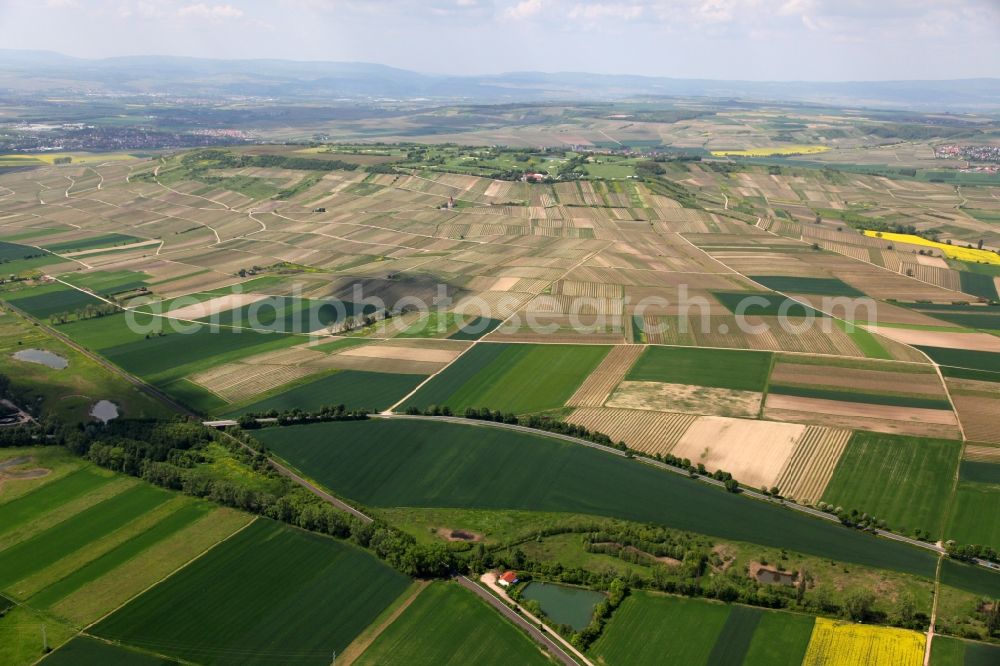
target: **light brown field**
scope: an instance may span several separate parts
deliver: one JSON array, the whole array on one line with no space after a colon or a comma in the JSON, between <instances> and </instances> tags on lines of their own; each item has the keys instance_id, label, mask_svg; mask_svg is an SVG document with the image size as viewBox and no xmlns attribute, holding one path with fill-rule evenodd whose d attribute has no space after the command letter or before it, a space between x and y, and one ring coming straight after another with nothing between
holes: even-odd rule
<instances>
[{"instance_id":1,"label":"light brown field","mask_svg":"<svg viewBox=\"0 0 1000 666\"><path fill-rule=\"evenodd\" d=\"M702 463L711 472L721 469L730 473L741 483L752 487L773 486L794 451L796 443L807 428L802 425L727 418L715 416L705 416L697 419L687 430L671 452L675 456L688 459L694 464Z\"/></svg>"},{"instance_id":2,"label":"light brown field","mask_svg":"<svg viewBox=\"0 0 1000 666\"><path fill-rule=\"evenodd\" d=\"M690 426L698 417L694 415L596 407L583 407L573 411L566 421L608 435L614 441L624 441L629 447L652 455L669 453Z\"/></svg>"},{"instance_id":3,"label":"light brown field","mask_svg":"<svg viewBox=\"0 0 1000 666\"><path fill-rule=\"evenodd\" d=\"M755 392L667 383L639 381L623 381L618 387L606 403L608 407L679 412L708 415L756 417L760 409L762 394Z\"/></svg>"},{"instance_id":4,"label":"light brown field","mask_svg":"<svg viewBox=\"0 0 1000 666\"><path fill-rule=\"evenodd\" d=\"M243 307L264 299L267 296L260 294L245 294L231 294L210 299L199 303L193 304L175 310L171 310L166 314L172 318L193 320L213 315L230 310Z\"/></svg>"},{"instance_id":5,"label":"light brown field","mask_svg":"<svg viewBox=\"0 0 1000 666\"><path fill-rule=\"evenodd\" d=\"M608 397L611 392L624 378L628 371L645 349L643 345L623 345L614 347L571 397L567 402L567 406L580 407L600 407Z\"/></svg>"},{"instance_id":6,"label":"light brown field","mask_svg":"<svg viewBox=\"0 0 1000 666\"><path fill-rule=\"evenodd\" d=\"M1000 352L1000 337L981 332L955 333L936 331L915 330L889 327L865 327L870 331L904 344L992 352Z\"/></svg>"},{"instance_id":7,"label":"light brown field","mask_svg":"<svg viewBox=\"0 0 1000 666\"><path fill-rule=\"evenodd\" d=\"M852 434L850 430L809 426L796 444L794 451L774 482L783 496L807 503L814 503L820 499Z\"/></svg>"},{"instance_id":8,"label":"light brown field","mask_svg":"<svg viewBox=\"0 0 1000 666\"><path fill-rule=\"evenodd\" d=\"M442 364L450 362L459 355L461 351L446 349L434 349L396 346L383 344L375 344L349 348L336 355L342 357L351 357L389 359Z\"/></svg>"}]
</instances>

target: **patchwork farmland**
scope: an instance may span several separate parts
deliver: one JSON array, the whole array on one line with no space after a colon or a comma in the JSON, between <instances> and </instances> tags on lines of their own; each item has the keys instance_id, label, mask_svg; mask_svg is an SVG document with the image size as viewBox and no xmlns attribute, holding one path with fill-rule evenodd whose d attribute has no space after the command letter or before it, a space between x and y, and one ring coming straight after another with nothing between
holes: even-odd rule
<instances>
[{"instance_id":1,"label":"patchwork farmland","mask_svg":"<svg viewBox=\"0 0 1000 666\"><path fill-rule=\"evenodd\" d=\"M706 119L659 125L704 159L658 161L597 151L516 149L439 145L256 145L0 172L0 269L0 353L2 417L28 415L33 440L0 452L0 609L0 662L34 664L42 625L54 650L42 663L331 663L551 663L576 650L592 664L814 664L922 662L930 625L932 665L991 653L990 605L1000 593L1000 576L982 564L1000 550L1000 438L995 421L1000 393L996 271L958 243L1000 247L994 223L966 213L953 185L818 168L760 138L704 136ZM560 627L542 604L519 595L526 581L599 591L604 598L589 625ZM492 169L518 167L522 155L552 182L501 180ZM523 579L502 591L446 578L506 572ZM963 185L960 192L981 211L997 207L989 186ZM833 162L858 151L835 139L810 159ZM102 426L90 412L102 398L116 405L119 417ZM539 622L520 623L501 607L514 600ZM865 234L906 220L918 235ZM757 136L756 122L734 109L731 126ZM50 368L22 351L53 353L69 366ZM609 134L630 133L601 117L590 120ZM560 176L558 164L575 164L574 177ZM229 429L209 433L199 420Z\"/></svg>"}]
</instances>

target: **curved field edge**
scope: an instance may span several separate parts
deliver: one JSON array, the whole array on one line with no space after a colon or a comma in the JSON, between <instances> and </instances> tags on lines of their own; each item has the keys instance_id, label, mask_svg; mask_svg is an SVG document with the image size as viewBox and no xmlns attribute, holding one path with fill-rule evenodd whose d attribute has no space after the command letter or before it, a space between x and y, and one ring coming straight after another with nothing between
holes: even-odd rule
<instances>
[{"instance_id":1,"label":"curved field edge","mask_svg":"<svg viewBox=\"0 0 1000 666\"><path fill-rule=\"evenodd\" d=\"M255 435L271 449L301 471L342 496L376 507L451 507L573 512L652 523L712 536L789 549L833 559L929 577L933 574L935 556L902 544L876 538L772 505L745 499L639 463L540 435L456 424L402 420L387 420L285 427L260 431Z\"/></svg>"}]
</instances>

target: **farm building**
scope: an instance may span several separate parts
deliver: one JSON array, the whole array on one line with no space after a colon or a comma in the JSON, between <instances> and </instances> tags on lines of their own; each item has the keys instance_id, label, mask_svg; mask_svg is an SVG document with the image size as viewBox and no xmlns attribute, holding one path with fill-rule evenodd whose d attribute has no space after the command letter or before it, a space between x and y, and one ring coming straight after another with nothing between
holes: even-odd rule
<instances>
[{"instance_id":1,"label":"farm building","mask_svg":"<svg viewBox=\"0 0 1000 666\"><path fill-rule=\"evenodd\" d=\"M511 571L507 571L497 578L497 584L503 587L508 587L511 585L516 584L519 580L515 572Z\"/></svg>"}]
</instances>

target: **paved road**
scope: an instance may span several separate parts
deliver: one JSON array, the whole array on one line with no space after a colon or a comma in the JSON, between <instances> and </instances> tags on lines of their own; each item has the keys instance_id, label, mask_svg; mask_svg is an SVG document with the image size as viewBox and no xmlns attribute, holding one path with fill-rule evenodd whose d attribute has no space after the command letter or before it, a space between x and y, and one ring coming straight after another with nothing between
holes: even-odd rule
<instances>
[{"instance_id":1,"label":"paved road","mask_svg":"<svg viewBox=\"0 0 1000 666\"><path fill-rule=\"evenodd\" d=\"M523 629L538 643L550 652L561 662L567 666L579 666L577 661L552 639L540 630L537 625L532 624L502 601L486 590L464 576L458 576L454 579L464 587L472 591L511 621Z\"/></svg>"}]
</instances>

